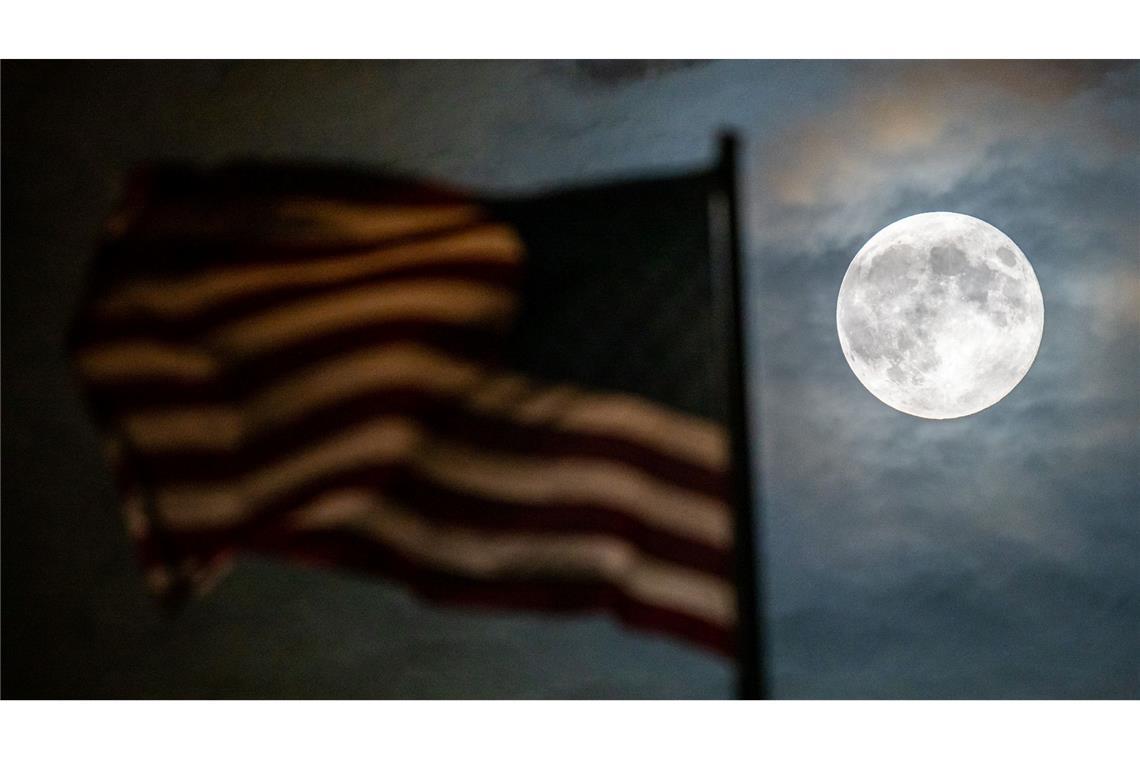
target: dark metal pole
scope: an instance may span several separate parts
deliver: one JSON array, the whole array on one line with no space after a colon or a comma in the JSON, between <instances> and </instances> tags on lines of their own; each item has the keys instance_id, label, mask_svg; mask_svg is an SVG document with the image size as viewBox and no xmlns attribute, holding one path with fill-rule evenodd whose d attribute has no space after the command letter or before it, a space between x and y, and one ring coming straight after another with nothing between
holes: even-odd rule
<instances>
[{"instance_id":1,"label":"dark metal pole","mask_svg":"<svg viewBox=\"0 0 1140 760\"><path fill-rule=\"evenodd\" d=\"M743 271L739 233L739 207L737 159L738 143L734 135L726 134L721 137L719 161L715 171L710 231L721 275L720 284L723 321L726 325L725 364L728 395L728 419L731 459L731 497L735 514L734 551L738 617L737 625L738 695L740 699L762 699L769 698L761 562L757 552L758 534L757 509L753 506L758 494L753 476L757 474L759 439L749 411L744 344Z\"/></svg>"}]
</instances>

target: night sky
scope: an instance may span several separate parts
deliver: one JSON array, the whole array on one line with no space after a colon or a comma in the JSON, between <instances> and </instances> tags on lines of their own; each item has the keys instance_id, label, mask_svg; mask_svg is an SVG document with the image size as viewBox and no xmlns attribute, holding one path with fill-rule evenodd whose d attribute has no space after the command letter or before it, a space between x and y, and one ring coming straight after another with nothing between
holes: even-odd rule
<instances>
[{"instance_id":1,"label":"night sky","mask_svg":"<svg viewBox=\"0 0 1140 760\"><path fill-rule=\"evenodd\" d=\"M604 619L481 614L426 606L386 583L251 560L175 621L163 621L143 592L92 428L61 347L97 231L129 167L148 159L302 158L362 163L492 191L522 191L699 166L714 158L716 131L732 126L744 139L751 375L761 439L762 506L776 697L1138 697L1140 685L1140 65L1059 63L342 63L10 64L3 65L3 362L3 639L5 696L728 697L733 675L727 663L662 638L627 632ZM1045 333L1036 363L1012 394L978 415L939 423L903 415L871 397L848 368L835 333L835 300L848 263L868 237L898 218L935 209L972 214L995 225L1017 243L1035 269L1045 299Z\"/></svg>"}]
</instances>

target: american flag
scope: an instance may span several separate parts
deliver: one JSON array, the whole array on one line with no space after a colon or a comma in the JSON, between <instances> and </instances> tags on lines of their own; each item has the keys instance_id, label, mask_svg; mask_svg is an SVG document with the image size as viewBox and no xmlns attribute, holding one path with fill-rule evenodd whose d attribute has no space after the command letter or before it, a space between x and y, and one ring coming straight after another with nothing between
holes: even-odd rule
<instances>
[{"instance_id":1,"label":"american flag","mask_svg":"<svg viewBox=\"0 0 1140 760\"><path fill-rule=\"evenodd\" d=\"M723 653L731 653L736 605L731 576L732 514L728 506L728 444L722 424L635 393L535 376L506 362L507 348L521 327L541 336L544 325L527 322L523 283L533 252L500 207L450 190L353 173L263 166L236 166L205 172L166 168L141 172L108 224L73 336L76 365L105 438L130 532L152 591L173 602L206 591L242 552L261 553L314 564L379 573L432 600L533 610L606 611L629 625L673 635Z\"/></svg>"}]
</instances>

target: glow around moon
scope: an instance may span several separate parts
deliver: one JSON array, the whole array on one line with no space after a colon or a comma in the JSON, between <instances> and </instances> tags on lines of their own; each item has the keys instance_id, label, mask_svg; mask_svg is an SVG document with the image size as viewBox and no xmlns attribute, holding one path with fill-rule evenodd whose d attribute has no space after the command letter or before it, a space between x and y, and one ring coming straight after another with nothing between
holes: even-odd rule
<instances>
[{"instance_id":1,"label":"glow around moon","mask_svg":"<svg viewBox=\"0 0 1140 760\"><path fill-rule=\"evenodd\" d=\"M855 375L872 394L893 408L926 419L950 419L976 413L998 402L1020 382L1034 361L1042 337L1044 317L1043 301L1037 278L1023 252L1000 230L972 216L936 211L907 217L884 228L869 240L851 262L840 289L837 306L837 324L841 348Z\"/></svg>"}]
</instances>

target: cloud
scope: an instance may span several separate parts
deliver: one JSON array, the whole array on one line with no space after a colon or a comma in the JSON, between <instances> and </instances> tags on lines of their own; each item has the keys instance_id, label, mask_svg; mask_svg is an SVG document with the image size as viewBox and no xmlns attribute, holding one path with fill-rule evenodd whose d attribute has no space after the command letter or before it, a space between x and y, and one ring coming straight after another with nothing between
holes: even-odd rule
<instances>
[{"instance_id":1,"label":"cloud","mask_svg":"<svg viewBox=\"0 0 1140 760\"><path fill-rule=\"evenodd\" d=\"M948 584L983 605L1052 606L1032 580L1036 572L1095 585L1106 599L1140 600L1135 578L1140 541L1131 497L1139 487L1136 429L1140 424L1140 394L1135 381L1140 357L1140 226L1136 224L1140 174L1138 143L1140 66L1130 64L976 63L859 66L851 96L783 131L758 151L751 220L752 334L760 362L761 428L774 608L782 615L818 607L820 615L873 620L886 600L904 607L911 589ZM894 412L870 396L847 367L835 334L835 300L845 269L859 247L877 230L903 216L933 209L959 210L991 221L1020 244L1038 273L1046 300L1045 338L1035 365L1018 389L983 414L944 423L928 423ZM913 633L931 644L941 635L973 642L968 608L938 628ZM1063 605L1070 634L1097 603L1075 595ZM1022 635L1014 624L985 646L997 651ZM1119 616L1103 624L1105 641L1120 634Z\"/></svg>"},{"instance_id":2,"label":"cloud","mask_svg":"<svg viewBox=\"0 0 1140 760\"><path fill-rule=\"evenodd\" d=\"M985 182L1046 159L1075 168L1105 168L1120 160L1135 160L1138 138L1135 90L1140 77L1140 66L1126 64L1014 62L923 63L886 68L881 64L865 64L858 68L851 95L828 113L794 124L760 148L758 157L761 192L757 193L751 234L767 250L796 255L818 255L834 248L856 246L906 209L935 210L937 202L965 183Z\"/></svg>"}]
</instances>

